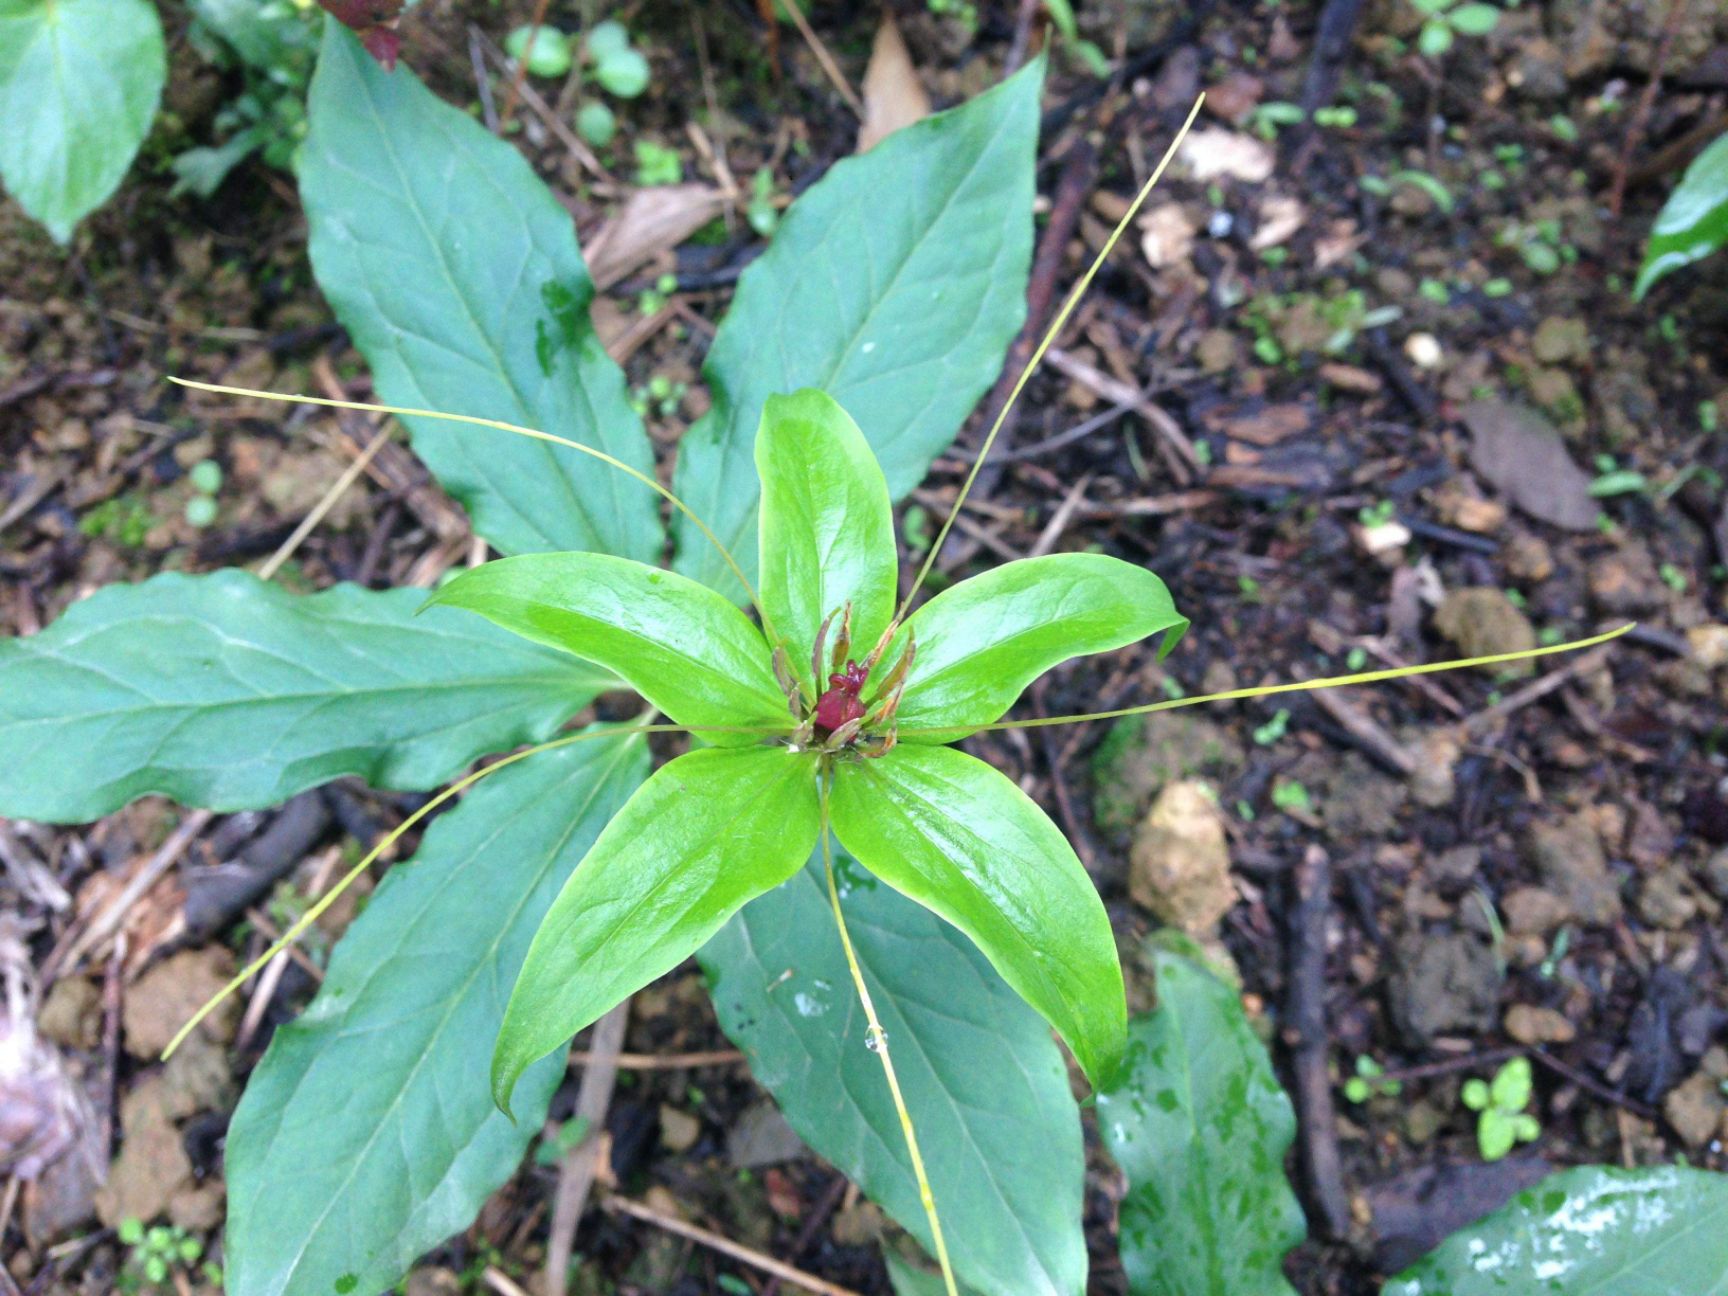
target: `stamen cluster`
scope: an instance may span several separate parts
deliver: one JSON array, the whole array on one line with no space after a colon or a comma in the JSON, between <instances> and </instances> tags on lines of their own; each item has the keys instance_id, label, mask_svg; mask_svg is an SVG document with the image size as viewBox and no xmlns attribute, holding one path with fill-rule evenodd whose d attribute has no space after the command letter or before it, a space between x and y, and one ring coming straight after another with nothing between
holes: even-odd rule
<instances>
[{"instance_id":1,"label":"stamen cluster","mask_svg":"<svg viewBox=\"0 0 1728 1296\"><path fill-rule=\"evenodd\" d=\"M803 686L792 673L784 646L775 648L773 659L775 674L787 696L789 709L798 726L788 742L795 749L837 754L849 751L864 757L881 757L894 747L897 739L894 722L917 646L909 634L906 647L868 703L863 696L872 673L898 628L891 624L862 663L852 658L852 610L850 602L844 608L828 614L817 632L811 659L811 677L820 685L826 678L826 686L812 703L805 698ZM828 647L828 634L838 616L840 624L832 648Z\"/></svg>"}]
</instances>

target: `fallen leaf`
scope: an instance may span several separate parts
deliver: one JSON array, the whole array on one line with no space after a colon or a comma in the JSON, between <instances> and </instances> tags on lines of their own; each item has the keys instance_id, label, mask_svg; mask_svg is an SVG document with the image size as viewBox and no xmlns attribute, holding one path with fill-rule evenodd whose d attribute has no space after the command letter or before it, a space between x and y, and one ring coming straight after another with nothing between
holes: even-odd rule
<instances>
[{"instance_id":1,"label":"fallen leaf","mask_svg":"<svg viewBox=\"0 0 1728 1296\"><path fill-rule=\"evenodd\" d=\"M610 217L585 244L585 257L597 291L605 290L661 252L676 247L719 214L725 202L720 190L701 184L651 186L634 192L619 211Z\"/></svg>"},{"instance_id":2,"label":"fallen leaf","mask_svg":"<svg viewBox=\"0 0 1728 1296\"><path fill-rule=\"evenodd\" d=\"M930 100L919 78L901 34L890 13L885 11L875 37L871 56L862 85L864 112L856 148L857 153L865 153L894 131L923 119L931 113Z\"/></svg>"},{"instance_id":3,"label":"fallen leaf","mask_svg":"<svg viewBox=\"0 0 1728 1296\"><path fill-rule=\"evenodd\" d=\"M1188 167L1193 179L1203 183L1222 176L1250 183L1261 183L1272 175L1276 157L1271 146L1251 136L1219 127L1197 129L1190 132L1180 147L1179 157Z\"/></svg>"},{"instance_id":4,"label":"fallen leaf","mask_svg":"<svg viewBox=\"0 0 1728 1296\"><path fill-rule=\"evenodd\" d=\"M1141 217L1137 223L1141 231L1141 250L1148 263L1154 270L1188 263L1196 231L1178 203L1166 203L1154 208Z\"/></svg>"},{"instance_id":5,"label":"fallen leaf","mask_svg":"<svg viewBox=\"0 0 1728 1296\"><path fill-rule=\"evenodd\" d=\"M1278 195L1270 197L1261 205L1258 228L1250 241L1250 247L1257 251L1281 245L1302 228L1306 218L1306 206L1296 197Z\"/></svg>"},{"instance_id":6,"label":"fallen leaf","mask_svg":"<svg viewBox=\"0 0 1728 1296\"><path fill-rule=\"evenodd\" d=\"M1559 434L1543 416L1530 408L1499 401L1475 401L1465 406L1462 417L1472 437L1471 464L1475 471L1526 514L1567 530L1587 532L1595 529L1599 507L1589 493L1590 479L1572 459Z\"/></svg>"}]
</instances>

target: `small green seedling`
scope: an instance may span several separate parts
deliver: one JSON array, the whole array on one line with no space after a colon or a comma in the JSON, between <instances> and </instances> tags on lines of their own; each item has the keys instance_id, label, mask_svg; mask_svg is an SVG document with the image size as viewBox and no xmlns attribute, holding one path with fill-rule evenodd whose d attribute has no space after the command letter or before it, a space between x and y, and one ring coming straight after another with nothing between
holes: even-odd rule
<instances>
[{"instance_id":1,"label":"small green seedling","mask_svg":"<svg viewBox=\"0 0 1728 1296\"><path fill-rule=\"evenodd\" d=\"M1541 1133L1540 1122L1535 1115L1526 1111L1533 1097L1533 1072L1528 1058L1520 1056L1507 1061L1489 1082L1476 1077L1466 1081L1461 1090L1461 1100L1467 1108L1479 1113L1477 1131L1479 1150L1486 1161L1494 1161L1505 1157L1517 1143L1534 1141Z\"/></svg>"},{"instance_id":2,"label":"small green seedling","mask_svg":"<svg viewBox=\"0 0 1728 1296\"><path fill-rule=\"evenodd\" d=\"M1597 475L1588 488L1590 495L1595 498L1610 498L1622 495L1641 493L1647 488L1648 482L1644 474L1635 470L1621 468L1613 456L1604 454L1596 458Z\"/></svg>"},{"instance_id":3,"label":"small green seedling","mask_svg":"<svg viewBox=\"0 0 1728 1296\"><path fill-rule=\"evenodd\" d=\"M635 142L634 151L637 168L637 182L644 187L675 185L683 181L682 159L676 150L651 140L642 139Z\"/></svg>"},{"instance_id":4,"label":"small green seedling","mask_svg":"<svg viewBox=\"0 0 1728 1296\"><path fill-rule=\"evenodd\" d=\"M775 202L775 182L773 172L765 167L758 170L753 177L750 188L750 197L746 210L746 219L753 231L763 238L771 237L779 223L779 210Z\"/></svg>"},{"instance_id":5,"label":"small green seedling","mask_svg":"<svg viewBox=\"0 0 1728 1296\"><path fill-rule=\"evenodd\" d=\"M556 28L542 24L521 26L510 32L505 41L505 51L531 75L544 78L557 78L568 74L573 65L570 36Z\"/></svg>"},{"instance_id":6,"label":"small green seedling","mask_svg":"<svg viewBox=\"0 0 1728 1296\"><path fill-rule=\"evenodd\" d=\"M205 459L193 466L188 477L195 493L186 502L184 513L187 522L201 530L215 523L218 513L218 505L215 497L223 482L222 468L213 460Z\"/></svg>"},{"instance_id":7,"label":"small green seedling","mask_svg":"<svg viewBox=\"0 0 1728 1296\"><path fill-rule=\"evenodd\" d=\"M178 1226L157 1225L147 1227L138 1218L125 1218L116 1230L119 1241L129 1249L117 1285L121 1291L130 1292L169 1287L177 1274L192 1273L205 1253L202 1242ZM206 1263L197 1271L205 1280L219 1285L221 1281L220 1267Z\"/></svg>"},{"instance_id":8,"label":"small green seedling","mask_svg":"<svg viewBox=\"0 0 1728 1296\"><path fill-rule=\"evenodd\" d=\"M556 1125L550 1134L542 1138L536 1149L534 1157L535 1164L542 1166L556 1166L568 1152L582 1142L589 1132L591 1123L585 1118L577 1117Z\"/></svg>"},{"instance_id":9,"label":"small green seedling","mask_svg":"<svg viewBox=\"0 0 1728 1296\"><path fill-rule=\"evenodd\" d=\"M1357 1055L1354 1065L1354 1075L1345 1081L1343 1088L1344 1096L1351 1104L1361 1105L1376 1096L1397 1097L1402 1091L1402 1081L1383 1079L1384 1067L1369 1055Z\"/></svg>"},{"instance_id":10,"label":"small green seedling","mask_svg":"<svg viewBox=\"0 0 1728 1296\"><path fill-rule=\"evenodd\" d=\"M1455 4L1453 0L1411 0L1415 7L1424 15L1425 21L1418 36L1417 45L1422 54L1433 59L1438 59L1450 50L1457 35L1483 37L1494 30L1500 20L1500 10L1493 5L1484 3Z\"/></svg>"}]
</instances>

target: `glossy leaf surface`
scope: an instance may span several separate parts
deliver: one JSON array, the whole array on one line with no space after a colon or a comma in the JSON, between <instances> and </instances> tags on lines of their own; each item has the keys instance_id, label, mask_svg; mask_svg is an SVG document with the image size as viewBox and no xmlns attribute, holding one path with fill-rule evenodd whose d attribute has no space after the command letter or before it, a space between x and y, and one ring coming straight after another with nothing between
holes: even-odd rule
<instances>
[{"instance_id":1,"label":"glossy leaf surface","mask_svg":"<svg viewBox=\"0 0 1728 1296\"><path fill-rule=\"evenodd\" d=\"M496 561L466 571L436 591L429 604L473 611L515 634L610 668L678 724L788 728L792 725L785 698L774 677L768 649L757 627L727 599L687 578L630 560L597 553L528 554ZM752 734L707 733L703 739L722 745L748 745L761 740Z\"/></svg>"},{"instance_id":2,"label":"glossy leaf surface","mask_svg":"<svg viewBox=\"0 0 1728 1296\"><path fill-rule=\"evenodd\" d=\"M886 658L895 661L907 635L915 635L918 649L897 716L903 742L947 742L1000 718L1033 680L1055 665L1072 657L1116 649L1164 631L1163 651L1168 651L1187 627L1162 580L1144 568L1103 554L1069 553L1010 562L949 588L917 611L902 628Z\"/></svg>"},{"instance_id":3,"label":"glossy leaf surface","mask_svg":"<svg viewBox=\"0 0 1728 1296\"><path fill-rule=\"evenodd\" d=\"M1012 781L982 761L950 747L899 746L881 758L848 761L837 766L830 807L835 834L846 849L874 874L967 933L1003 978L1063 1036L1095 1086L1107 1083L1123 1051L1126 1010L1122 976L1108 918L1093 884L1060 830Z\"/></svg>"},{"instance_id":4,"label":"glossy leaf surface","mask_svg":"<svg viewBox=\"0 0 1728 1296\"><path fill-rule=\"evenodd\" d=\"M605 354L588 318L593 285L577 249L571 219L512 146L494 137L465 113L438 100L405 67L388 73L337 22L329 22L308 103L309 128L298 171L311 234L311 258L320 286L371 366L381 402L517 423L593 446L652 474L650 446L628 401L622 372ZM407 418L415 450L442 483L472 513L477 531L506 554L544 550L595 550L646 560L657 556L661 534L655 495L639 481L575 451L491 429Z\"/></svg>"},{"instance_id":5,"label":"glossy leaf surface","mask_svg":"<svg viewBox=\"0 0 1728 1296\"><path fill-rule=\"evenodd\" d=\"M704 366L715 408L682 438L674 487L742 562L754 561L758 484L747 453L768 395L813 387L829 392L857 421L881 463L894 498L912 490L998 373L1004 352L1022 323L1030 255L1041 61L968 103L899 131L868 153L839 162L788 211L767 251L744 274ZM730 577L695 529L679 522L677 568L731 595Z\"/></svg>"},{"instance_id":6,"label":"glossy leaf surface","mask_svg":"<svg viewBox=\"0 0 1728 1296\"><path fill-rule=\"evenodd\" d=\"M144 0L0 0L0 124L0 177L10 195L62 245L68 242L77 223L114 193L151 127L166 76L165 42L155 7Z\"/></svg>"},{"instance_id":7,"label":"glossy leaf surface","mask_svg":"<svg viewBox=\"0 0 1728 1296\"><path fill-rule=\"evenodd\" d=\"M446 609L415 616L424 598L418 590L371 591L347 584L310 596L297 596L236 569L197 576L165 573L139 585L113 585L72 606L56 623L33 637L0 641L0 815L64 822L91 820L147 793L161 793L185 805L227 811L263 807L342 775L358 775L376 786L421 791L446 781L478 756L544 738L615 680L610 674Z\"/></svg>"},{"instance_id":8,"label":"glossy leaf surface","mask_svg":"<svg viewBox=\"0 0 1728 1296\"><path fill-rule=\"evenodd\" d=\"M1709 145L1693 162L1657 216L1635 287L1635 295L1641 297L1659 279L1728 245L1728 132Z\"/></svg>"},{"instance_id":9,"label":"glossy leaf surface","mask_svg":"<svg viewBox=\"0 0 1728 1296\"><path fill-rule=\"evenodd\" d=\"M391 869L336 949L318 996L297 1021L278 1029L233 1118L228 1137L227 1290L230 1296L288 1292L377 1292L393 1285L421 1254L469 1224L488 1196L515 1171L563 1074L562 1055L531 1068L517 1089L515 1124L494 1108L488 1080L488 1049L502 1022L506 998L535 930L559 889L605 824L649 772L647 744L636 736L586 741L529 758L477 784L455 808L433 822L414 858Z\"/></svg>"},{"instance_id":10,"label":"glossy leaf surface","mask_svg":"<svg viewBox=\"0 0 1728 1296\"><path fill-rule=\"evenodd\" d=\"M818 813L814 758L779 747L696 750L663 766L614 818L557 897L534 938L508 1006L491 1065L494 1098L507 1111L517 1080L527 1068L628 996L693 954L747 901L786 880L807 858L816 837Z\"/></svg>"},{"instance_id":11,"label":"glossy leaf surface","mask_svg":"<svg viewBox=\"0 0 1728 1296\"><path fill-rule=\"evenodd\" d=\"M917 1131L956 1270L964 1284L990 1296L1079 1296L1086 1281L1086 1253L1081 1226L1084 1161L1079 1117L1059 1048L1042 1020L1015 995L963 934L888 887L843 854L835 857L849 931L875 1001ZM929 1248L931 1241L900 1127L877 1056L865 1046L865 1025L833 921L819 857L790 881L747 905L700 953L720 1022L801 1137Z\"/></svg>"},{"instance_id":12,"label":"glossy leaf surface","mask_svg":"<svg viewBox=\"0 0 1728 1296\"><path fill-rule=\"evenodd\" d=\"M827 681L810 679L810 657L817 632L826 617L851 603L856 656L866 654L886 628L894 612L898 557L887 485L870 447L852 419L831 397L814 389L767 399L755 445L755 458L762 487L760 542L761 597L774 628L784 639L792 668L820 694Z\"/></svg>"},{"instance_id":13,"label":"glossy leaf surface","mask_svg":"<svg viewBox=\"0 0 1728 1296\"><path fill-rule=\"evenodd\" d=\"M1557 1172L1514 1198L1504 1208L1453 1234L1432 1253L1384 1286L1382 1296L1664 1296L1724 1296L1728 1291L1728 1175L1679 1167L1662 1166L1630 1170L1588 1166Z\"/></svg>"},{"instance_id":14,"label":"glossy leaf surface","mask_svg":"<svg viewBox=\"0 0 1728 1296\"><path fill-rule=\"evenodd\" d=\"M1120 1207L1120 1248L1133 1296L1295 1296L1280 1268L1284 1254L1305 1236L1304 1216L1283 1173L1283 1158L1296 1132L1294 1114L1234 992L1196 962L1161 949L1156 952L1157 1009L1130 1022L1127 1066L1120 1084L1098 1096L1098 1119L1106 1147L1128 1178L1129 1190Z\"/></svg>"}]
</instances>

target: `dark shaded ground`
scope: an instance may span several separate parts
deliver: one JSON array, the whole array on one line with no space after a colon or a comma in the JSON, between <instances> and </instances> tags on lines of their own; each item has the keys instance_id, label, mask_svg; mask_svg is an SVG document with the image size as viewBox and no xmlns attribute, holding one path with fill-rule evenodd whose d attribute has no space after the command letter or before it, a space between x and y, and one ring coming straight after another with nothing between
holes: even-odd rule
<instances>
[{"instance_id":1,"label":"dark shaded ground","mask_svg":"<svg viewBox=\"0 0 1728 1296\"><path fill-rule=\"evenodd\" d=\"M1553 3L1509 9L1493 37L1460 41L1439 68L1398 50L1416 23L1408 5L1369 4L1337 62L1316 60L1315 14L1220 4L1176 20L1154 6L1085 6L1086 32L1133 73L1105 84L1058 56L1047 101L1040 259L1068 281L1101 240L1199 89L1209 89L1210 179L1179 167L1065 333L938 568L948 579L1000 558L1097 545L1164 574L1196 628L1162 668L1140 649L1053 674L1029 699L1042 715L1576 637L1635 617L1641 629L1608 650L1503 677L1477 673L974 741L1056 813L1098 880L1131 960L1157 920L1137 896L1230 954L1291 1082L1291 1020L1324 1021L1336 1078L1371 1057L1403 1087L1319 1122L1325 1088L1298 1088L1303 1150L1342 1168L1301 1178L1314 1236L1289 1265L1303 1292L1354 1292L1548 1166L1674 1159L1726 1170L1723 904L1728 902L1728 801L1722 752L1725 664L1728 261L1668 281L1640 306L1627 294L1645 231L1697 128L1724 113L1728 16L1696 4L1676 24L1649 118L1640 112L1669 5ZM159 381L172 372L282 391L370 390L311 282L291 183L254 165L206 205L168 200L162 160L203 135L224 88L181 46L167 116L130 185L85 228L69 261L6 206L0 224L0 623L29 634L97 584L267 557L373 435L367 422L186 396ZM131 909L123 953L101 941L49 988L42 1029L71 1053L94 1094L93 1156L118 1152L100 1218L163 1214L217 1245L221 1133L242 1076L313 988L309 971L288 963L210 1066L165 1073L149 1060L190 991L256 951L343 854L403 814L406 801L338 786L279 813L213 820L185 846L182 868L251 853L289 879L257 905L223 908L216 934L185 942L176 869ZM608 184L525 109L524 143L590 240L628 196L631 140L650 137L682 152L687 179L718 183L771 168L779 194L796 192L852 148L856 125L792 28L779 33L783 77L772 76L752 6L641 6L631 26L654 59L655 89L625 108ZM607 1116L615 1171L634 1193L859 1291L886 1291L874 1242L881 1220L809 1158L738 1174L727 1138L762 1102L742 1066L625 1070ZM683 246L628 269L600 315L635 384L673 383L650 426L668 450L705 403L695 379L710 326L760 239L732 213ZM289 585L426 583L470 554L465 520L394 443L283 568ZM146 802L77 833L0 822L1 896L27 923L20 959L41 973L175 828L171 808ZM43 1183L23 1190L3 1250L28 1290L108 1290L122 1249L89 1225L89 1185ZM541 1261L554 1170L533 1165L409 1284L412 1291L482 1290L488 1268L527 1283ZM721 1292L718 1274L758 1277L634 1221L591 1212L578 1238L600 1291ZM1013 6L984 5L978 33L906 4L900 13L914 61L939 107L994 81L1015 34ZM1535 1050L1541 1138L1507 1162L1484 1168L1458 1090L1518 1047ZM725 1048L692 969L636 997L626 1049L656 1055ZM508 24L487 6L434 4L408 26L405 57L457 103L475 99L466 18L497 37ZM1090 1188L1095 1292L1123 1291L1111 1233L1119 1176L1098 1155ZM861 78L876 18L816 10L816 27L852 80ZM915 556L965 468L958 448L915 496L903 526ZM1353 107L1354 125L1257 131L1262 104ZM213 526L186 522L190 466L211 457L225 469ZM1295 865L1318 849L1330 878L1314 904L1296 906ZM1302 940L1324 946L1324 983L1291 980ZM668 305L645 313L639 296L664 272L679 278ZM1606 209L1636 121L1623 214ZM1593 499L1583 488L1628 471L1627 491Z\"/></svg>"}]
</instances>

